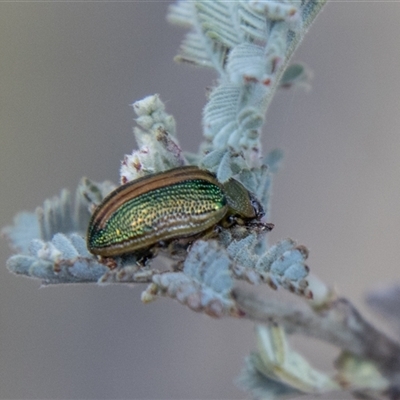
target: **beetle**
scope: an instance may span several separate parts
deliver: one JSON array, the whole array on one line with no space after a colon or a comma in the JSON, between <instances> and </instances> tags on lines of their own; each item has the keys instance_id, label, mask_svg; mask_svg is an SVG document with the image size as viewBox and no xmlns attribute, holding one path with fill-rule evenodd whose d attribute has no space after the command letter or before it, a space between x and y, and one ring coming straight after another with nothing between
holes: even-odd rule
<instances>
[{"instance_id":1,"label":"beetle","mask_svg":"<svg viewBox=\"0 0 400 400\"><path fill-rule=\"evenodd\" d=\"M263 230L271 230L274 225L260 222L265 213L260 203L240 182L232 178L224 183L220 183L212 172L193 166L183 166L137 179L120 186L110 193L94 211L87 230L87 247L92 254L104 257L115 257L135 253L153 256L157 248L164 247L174 241L186 239L187 244L200 237L206 237L218 227L229 227L236 224L245 226L256 225Z\"/></svg>"}]
</instances>

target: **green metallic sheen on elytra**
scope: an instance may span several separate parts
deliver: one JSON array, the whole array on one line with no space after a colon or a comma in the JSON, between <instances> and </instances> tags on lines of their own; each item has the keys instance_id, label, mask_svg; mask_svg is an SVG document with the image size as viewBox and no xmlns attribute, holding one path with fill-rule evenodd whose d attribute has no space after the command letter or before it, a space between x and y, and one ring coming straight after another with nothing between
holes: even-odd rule
<instances>
[{"instance_id":1,"label":"green metallic sheen on elytra","mask_svg":"<svg viewBox=\"0 0 400 400\"><path fill-rule=\"evenodd\" d=\"M108 195L95 211L89 225L87 237L88 248L92 253L106 257L118 256L148 249L160 242L166 242L181 238L194 237L206 231L225 220L228 215L237 215L245 219L253 219L257 217L257 212L254 208L254 200L244 187L238 182L232 179L225 185L220 184L211 173L191 166L178 168L158 174L151 175L123 185Z\"/></svg>"}]
</instances>

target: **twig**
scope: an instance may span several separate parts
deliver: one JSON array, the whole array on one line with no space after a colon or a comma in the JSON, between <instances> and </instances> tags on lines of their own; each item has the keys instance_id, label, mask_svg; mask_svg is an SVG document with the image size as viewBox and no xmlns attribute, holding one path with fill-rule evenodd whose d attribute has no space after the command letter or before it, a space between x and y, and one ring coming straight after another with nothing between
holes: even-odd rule
<instances>
[{"instance_id":1,"label":"twig","mask_svg":"<svg viewBox=\"0 0 400 400\"><path fill-rule=\"evenodd\" d=\"M313 337L335 345L353 354L364 358L374 363L385 377L389 379L392 384L391 391L400 393L400 344L391 339L366 321L350 301L344 298L338 298L329 303L328 307L320 310L315 310L303 303L290 304L270 298L262 300L252 293L239 289L234 289L234 296L238 306L244 313L244 317L254 321L269 324L273 322L280 324L288 331Z\"/></svg>"}]
</instances>

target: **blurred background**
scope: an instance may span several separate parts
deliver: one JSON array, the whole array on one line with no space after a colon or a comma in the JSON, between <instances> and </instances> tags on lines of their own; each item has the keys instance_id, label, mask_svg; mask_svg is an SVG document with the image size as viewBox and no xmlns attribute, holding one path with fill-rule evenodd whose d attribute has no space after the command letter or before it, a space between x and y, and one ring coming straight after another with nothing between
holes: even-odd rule
<instances>
[{"instance_id":1,"label":"blurred background","mask_svg":"<svg viewBox=\"0 0 400 400\"><path fill-rule=\"evenodd\" d=\"M134 115L130 103L157 92L176 119L180 143L185 150L195 151L201 139L201 115L206 89L216 77L213 72L174 64L173 59L185 31L167 24L165 17L169 1L143 2L2 2L0 6L0 227L11 224L14 215L21 210L32 210L65 187L74 190L81 176L117 182L120 160L135 147L132 132ZM400 172L400 85L399 4L386 2L331 2L317 19L292 61L304 61L314 72L311 91L289 90L278 93L268 112L263 141L265 151L279 147L285 151L284 164L274 183L271 221L275 223L271 242L290 236L310 248L309 265L314 273L348 297L380 327L385 328L382 321L364 307L364 295L367 290L399 280ZM246 396L231 383L243 366L243 358L255 347L252 323L230 319L216 320L192 312L172 300L162 299L148 305L140 303L140 294L144 287L80 285L40 288L40 282L10 275L4 264L12 253L1 239L0 248L0 398L85 398L234 399ZM292 344L309 357L316 366L328 370L336 351L333 347L295 337Z\"/></svg>"}]
</instances>

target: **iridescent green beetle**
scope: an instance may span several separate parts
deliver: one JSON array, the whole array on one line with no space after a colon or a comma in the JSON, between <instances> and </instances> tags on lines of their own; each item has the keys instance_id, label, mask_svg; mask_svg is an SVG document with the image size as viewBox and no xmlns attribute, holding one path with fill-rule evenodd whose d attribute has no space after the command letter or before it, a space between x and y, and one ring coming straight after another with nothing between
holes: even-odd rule
<instances>
[{"instance_id":1,"label":"iridescent green beetle","mask_svg":"<svg viewBox=\"0 0 400 400\"><path fill-rule=\"evenodd\" d=\"M87 233L87 246L91 253L105 257L113 257L133 253L148 254L156 247L163 247L176 240L187 238L187 243L204 236L218 226L228 227L234 224L247 225L255 224L263 230L271 230L273 225L259 222L264 215L262 207L255 197L240 183L232 178L222 185L211 172L193 166L185 166L137 179L119 187L109 194L97 208L92 216Z\"/></svg>"}]
</instances>

